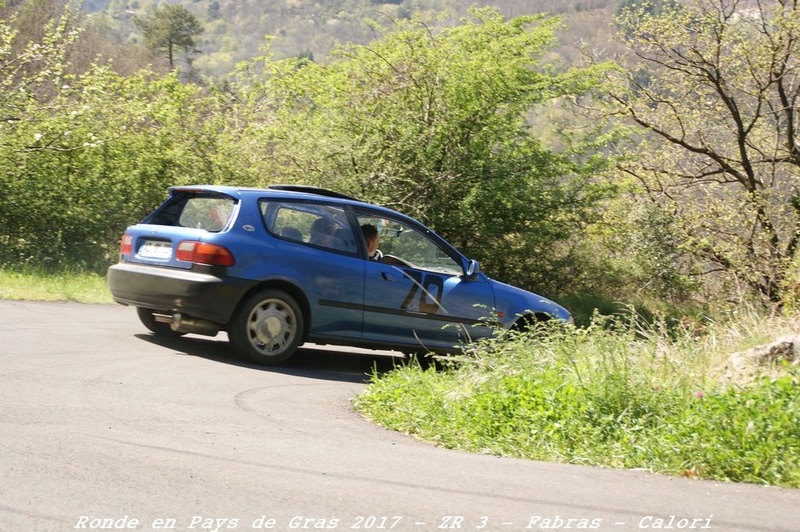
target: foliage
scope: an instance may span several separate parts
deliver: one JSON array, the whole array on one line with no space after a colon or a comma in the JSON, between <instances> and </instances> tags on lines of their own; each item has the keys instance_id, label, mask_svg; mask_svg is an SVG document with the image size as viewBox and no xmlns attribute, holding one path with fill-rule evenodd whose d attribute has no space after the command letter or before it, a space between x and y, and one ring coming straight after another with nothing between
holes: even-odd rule
<instances>
[{"instance_id":1,"label":"foliage","mask_svg":"<svg viewBox=\"0 0 800 532\"><path fill-rule=\"evenodd\" d=\"M30 75L9 77L7 85L26 84L6 103L10 114L28 117L23 121L6 121L2 160L5 201L0 209L4 230L0 264L68 264L101 269L115 257L117 238L126 224L139 219L160 201L169 185L200 181L252 185L292 180L338 188L418 215L486 263L487 269L511 281L528 285L554 278L545 268L531 269L528 256L544 256L544 250L575 233L594 197L582 165L546 149L529 133L524 116L530 107L563 95L579 93L594 83L593 71L546 72L539 60L552 43L558 20L530 16L506 21L495 10L480 10L461 25L432 32L420 21L402 23L369 46L341 47L336 60L325 66L305 60L275 60L269 55L242 65L234 79L205 89L145 70L124 77L114 72L110 64L95 64L82 73L71 73L67 59L75 38L68 40L75 22L69 11L52 30L47 58L62 58L57 62L32 64ZM12 24L7 24L9 50L19 50ZM515 250L515 260L498 260L509 249Z\"/></svg>"},{"instance_id":2,"label":"foliage","mask_svg":"<svg viewBox=\"0 0 800 532\"><path fill-rule=\"evenodd\" d=\"M553 243L567 240L577 231L597 193L587 178L598 160L584 165L548 149L528 129L524 114L530 109L565 95L580 94L592 85L601 68L549 73L540 60L553 41L558 19L528 16L505 21L495 10L475 10L461 25L433 31L420 21L400 21L394 29L367 46L349 45L335 51L335 60L323 65L297 60L279 61L265 60L264 68L272 74L263 90L269 95L272 116L259 133L273 168L284 173L283 179L338 189L416 215L484 264L488 270L504 279L527 286L540 285L554 278L543 257L558 255ZM533 268L527 257L537 257L537 268Z\"/></svg>"},{"instance_id":3,"label":"foliage","mask_svg":"<svg viewBox=\"0 0 800 532\"><path fill-rule=\"evenodd\" d=\"M758 2L751 8L745 3L726 0L695 0L679 3L664 3L659 11L647 3L623 10L618 19L620 35L633 55L625 64L624 75L611 77L601 96L606 112L641 129L628 145L618 167L618 175L637 179L643 198L671 219L672 252L682 254L682 274L721 273L728 286L727 295L733 295L736 287L747 286L771 302L779 302L798 247L800 165L798 105L800 98L800 45L800 8L796 3Z\"/></svg>"},{"instance_id":4,"label":"foliage","mask_svg":"<svg viewBox=\"0 0 800 532\"><path fill-rule=\"evenodd\" d=\"M497 9L477 9L459 22L402 16L371 21L372 43L340 45L325 63L314 63L308 49L297 58L279 60L273 46L263 57L242 63L233 76L196 85L145 70L122 75L115 61L86 63L86 52L76 53L83 36L76 13L51 9L49 23L33 24L49 0L26 0L1 23L3 88L0 163L2 167L0 262L8 264L71 262L100 270L113 258L119 232L157 204L168 185L199 181L251 185L290 181L338 188L418 216L477 259L492 276L553 296L571 292L592 292L611 300L659 298L671 306L694 296L705 301L735 299L747 285L788 306L797 286L794 138L786 129L796 122L791 90L794 82L793 11L762 25L745 10L706 18L687 15L691 6L728 5L707 0L693 4L667 2L621 10L622 38L643 56L620 71L599 62L593 68L573 69L553 52L564 27L556 17L525 15L505 19ZM747 136L736 139L726 127L724 94L668 65L643 72L641 61L657 64L663 57L648 54L648 46L663 43L667 60L689 42L701 53L709 35L720 35L719 71L737 109L755 109ZM593 88L606 115L626 122L580 124L571 113ZM772 64L787 69L750 86L743 73L746 58L756 80L764 70L769 42L786 55ZM683 126L686 132L684 147L665 141L660 132L675 133ZM597 178L613 160L618 166L604 183ZM220 21L230 14L230 4L219 2ZM207 5L186 6L194 16ZM720 105L693 105L717 97ZM612 160L611 141L623 156ZM649 120L650 132L635 119ZM703 131L689 126L713 123ZM601 74L610 82L598 89Z\"/></svg>"},{"instance_id":5,"label":"foliage","mask_svg":"<svg viewBox=\"0 0 800 532\"><path fill-rule=\"evenodd\" d=\"M627 468L641 468L669 474L800 487L800 389L797 368L783 370L783 376L743 382L729 382L719 373L724 355L747 338L720 324L707 324L709 331L702 338L689 328L679 335L658 325L644 328L636 321L597 319L586 329L551 327L528 334L503 334L478 347L440 371L425 370L414 364L374 378L367 391L356 399L356 407L377 422L446 447L523 458ZM746 319L763 327L767 320L755 315Z\"/></svg>"},{"instance_id":6,"label":"foliage","mask_svg":"<svg viewBox=\"0 0 800 532\"><path fill-rule=\"evenodd\" d=\"M663 14L665 6L672 8L676 8L677 4L675 0L651 0L644 3L638 0L620 0L617 4L615 12L617 16L622 15L631 10L639 9L641 12L651 16Z\"/></svg>"},{"instance_id":7,"label":"foliage","mask_svg":"<svg viewBox=\"0 0 800 532\"><path fill-rule=\"evenodd\" d=\"M41 42L26 42L14 31L13 20L0 24L3 62L0 66L0 81L5 89L0 112L4 118L0 126L0 265L33 265L46 268L76 266L100 270L115 258L119 235L127 224L142 217L160 202L168 186L194 178L192 168L200 168L205 152L193 149L208 143L198 101L193 98L197 88L179 83L174 76L158 77L144 70L136 76L122 77L100 64L81 74L70 74L66 57L76 37L74 14L69 10L46 26Z\"/></svg>"}]
</instances>

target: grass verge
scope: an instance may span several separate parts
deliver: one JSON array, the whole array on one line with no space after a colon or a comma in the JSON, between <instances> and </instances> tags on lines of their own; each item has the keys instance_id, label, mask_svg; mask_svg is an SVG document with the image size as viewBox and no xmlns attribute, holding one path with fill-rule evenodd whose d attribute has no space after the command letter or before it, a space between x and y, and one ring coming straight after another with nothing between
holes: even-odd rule
<instances>
[{"instance_id":1,"label":"grass verge","mask_svg":"<svg viewBox=\"0 0 800 532\"><path fill-rule=\"evenodd\" d=\"M784 361L738 373L730 372L729 355L766 339L797 329L795 320L767 320L755 315L737 319L734 325L708 324L701 337L694 331L671 331L601 318L585 329L557 327L528 334L505 334L469 348L467 354L441 370L425 370L414 364L374 377L367 390L354 401L359 411L379 424L449 448L522 458L623 468L635 468L699 478L800 487L800 371Z\"/></svg>"},{"instance_id":2,"label":"grass verge","mask_svg":"<svg viewBox=\"0 0 800 532\"><path fill-rule=\"evenodd\" d=\"M31 270L25 271L14 271L6 269L0 269L0 299L6 299L54 301L73 301L87 303L113 303L111 295L107 288L105 277L95 273L63 271L55 273Z\"/></svg>"}]
</instances>

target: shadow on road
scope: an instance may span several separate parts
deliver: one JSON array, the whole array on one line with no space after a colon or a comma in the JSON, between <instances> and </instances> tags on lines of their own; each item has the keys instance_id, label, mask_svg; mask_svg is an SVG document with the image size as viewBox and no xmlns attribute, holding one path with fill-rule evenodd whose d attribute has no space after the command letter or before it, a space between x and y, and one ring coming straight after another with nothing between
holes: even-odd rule
<instances>
[{"instance_id":1,"label":"shadow on road","mask_svg":"<svg viewBox=\"0 0 800 532\"><path fill-rule=\"evenodd\" d=\"M374 351L337 346L319 346L311 344L301 347L289 361L279 366L262 366L253 364L237 356L226 339L202 337L191 335L173 338L141 333L134 336L138 339L176 351L179 355L187 355L254 370L275 372L324 380L360 383L367 382L374 373L384 373L408 362L402 354L392 352Z\"/></svg>"}]
</instances>

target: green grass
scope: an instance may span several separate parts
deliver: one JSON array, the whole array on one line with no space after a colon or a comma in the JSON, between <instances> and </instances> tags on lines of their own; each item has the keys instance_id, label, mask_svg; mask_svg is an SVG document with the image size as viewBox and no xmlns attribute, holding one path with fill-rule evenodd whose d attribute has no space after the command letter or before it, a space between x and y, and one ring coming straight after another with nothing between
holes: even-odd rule
<instances>
[{"instance_id":1,"label":"green grass","mask_svg":"<svg viewBox=\"0 0 800 532\"><path fill-rule=\"evenodd\" d=\"M0 299L34 300L53 301L73 301L87 303L113 303L111 295L106 286L106 278L95 273L77 272L48 272L32 270L22 271L14 271L7 269L0 269Z\"/></svg>"},{"instance_id":2,"label":"green grass","mask_svg":"<svg viewBox=\"0 0 800 532\"><path fill-rule=\"evenodd\" d=\"M703 337L648 328L596 319L594 325L584 329L563 328L527 335L509 335L474 347L456 363L436 372L413 364L382 375L374 375L368 390L356 399L356 407L375 422L445 447L520 458L646 470L701 478L800 487L800 371L790 367L763 368L762 375L736 376L725 371L729 355L750 343L753 337L778 335L797 326L793 320L766 320L754 315L729 326L710 323Z\"/></svg>"}]
</instances>

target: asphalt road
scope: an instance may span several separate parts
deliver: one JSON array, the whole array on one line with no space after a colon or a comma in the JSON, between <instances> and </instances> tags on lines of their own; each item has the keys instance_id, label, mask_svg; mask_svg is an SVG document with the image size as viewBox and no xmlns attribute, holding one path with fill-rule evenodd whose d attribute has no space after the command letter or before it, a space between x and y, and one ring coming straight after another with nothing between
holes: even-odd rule
<instances>
[{"instance_id":1,"label":"asphalt road","mask_svg":"<svg viewBox=\"0 0 800 532\"><path fill-rule=\"evenodd\" d=\"M387 530L427 532L437 530L654 530L800 531L800 491L667 477L640 471L624 471L506 459L445 450L372 425L351 409L351 399L363 389L371 368L390 369L394 359L386 354L352 350L304 349L286 368L266 369L242 363L229 353L224 335L214 339L192 336L166 343L155 340L139 323L133 309L116 306L0 301L0 531L24 532L82 530Z\"/></svg>"}]
</instances>

